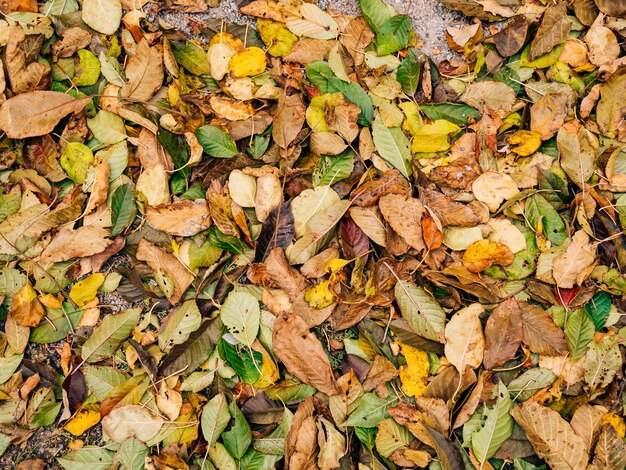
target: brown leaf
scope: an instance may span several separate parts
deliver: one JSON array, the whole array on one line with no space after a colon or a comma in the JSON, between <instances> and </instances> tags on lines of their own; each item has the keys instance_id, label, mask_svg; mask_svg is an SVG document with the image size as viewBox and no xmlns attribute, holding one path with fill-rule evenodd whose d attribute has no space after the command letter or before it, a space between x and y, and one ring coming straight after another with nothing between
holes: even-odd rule
<instances>
[{"instance_id":1,"label":"brown leaf","mask_svg":"<svg viewBox=\"0 0 626 470\"><path fill-rule=\"evenodd\" d=\"M8 345L10 346L11 351L15 354L22 354L28 345L30 332L30 327L19 324L14 318L13 316L9 315L6 319L4 326L4 331Z\"/></svg>"},{"instance_id":2,"label":"brown leaf","mask_svg":"<svg viewBox=\"0 0 626 470\"><path fill-rule=\"evenodd\" d=\"M303 38L296 42L289 53L283 58L287 62L296 62L305 65L313 61L324 60L327 58L328 53L333 46L333 41L308 38Z\"/></svg>"},{"instance_id":3,"label":"brown leaf","mask_svg":"<svg viewBox=\"0 0 626 470\"><path fill-rule=\"evenodd\" d=\"M357 188L353 192L352 198L353 205L365 207L376 205L381 197L388 194L394 194L410 196L411 190L410 185L406 179L402 176L398 170L393 169L387 171L379 178L369 180L365 183Z\"/></svg>"},{"instance_id":4,"label":"brown leaf","mask_svg":"<svg viewBox=\"0 0 626 470\"><path fill-rule=\"evenodd\" d=\"M485 341L479 316L485 310L481 305L475 303L458 311L450 320L445 327L445 355L449 362L454 365L461 374L464 374L467 369L473 369L478 367L482 363L485 345Z\"/></svg>"},{"instance_id":5,"label":"brown leaf","mask_svg":"<svg viewBox=\"0 0 626 470\"><path fill-rule=\"evenodd\" d=\"M91 40L91 34L83 28L77 27L71 27L61 32L62 39L52 45L52 54L55 61L60 58L67 58L72 56L75 52L88 46Z\"/></svg>"},{"instance_id":6,"label":"brown leaf","mask_svg":"<svg viewBox=\"0 0 626 470\"><path fill-rule=\"evenodd\" d=\"M329 359L321 343L314 334L310 332L307 325L303 319L293 314L286 313L277 317L274 325L273 338L273 348L279 360L284 364L288 371L304 382L314 387L323 393L332 396L338 392Z\"/></svg>"},{"instance_id":7,"label":"brown leaf","mask_svg":"<svg viewBox=\"0 0 626 470\"><path fill-rule=\"evenodd\" d=\"M509 57L519 52L524 45L529 25L525 15L519 15L514 17L512 22L499 32L493 36L493 40L500 55L504 57Z\"/></svg>"},{"instance_id":8,"label":"brown leaf","mask_svg":"<svg viewBox=\"0 0 626 470\"><path fill-rule=\"evenodd\" d=\"M552 262L552 273L558 287L561 288L572 288L576 284L581 285L584 280L588 277L596 261L596 249L595 244L590 243L589 237L585 231L580 230L574 234L570 244L564 253L555 258Z\"/></svg>"},{"instance_id":9,"label":"brown leaf","mask_svg":"<svg viewBox=\"0 0 626 470\"><path fill-rule=\"evenodd\" d=\"M626 95L623 91L626 84L626 67L623 66L613 73L601 88L600 93L601 98L597 106L597 121L601 131L604 133L614 133L623 122L626 115Z\"/></svg>"},{"instance_id":10,"label":"brown leaf","mask_svg":"<svg viewBox=\"0 0 626 470\"><path fill-rule=\"evenodd\" d=\"M152 207L148 207L146 211L146 219L149 224L157 230L161 230L172 235L185 237L192 236L210 227L211 221L208 202L204 199L198 199L194 200L183 200L168 204L164 204Z\"/></svg>"},{"instance_id":11,"label":"brown leaf","mask_svg":"<svg viewBox=\"0 0 626 470\"><path fill-rule=\"evenodd\" d=\"M554 136L564 123L567 116L567 109L568 99L566 95L561 93L548 93L540 98L530 109L531 118L530 129L540 133L542 140L547 140Z\"/></svg>"},{"instance_id":12,"label":"brown leaf","mask_svg":"<svg viewBox=\"0 0 626 470\"><path fill-rule=\"evenodd\" d=\"M285 468L291 468L299 470L313 470L316 466L316 457L318 448L315 421L313 414L314 410L312 397L307 397L298 407L293 417L292 423L285 441Z\"/></svg>"},{"instance_id":13,"label":"brown leaf","mask_svg":"<svg viewBox=\"0 0 626 470\"><path fill-rule=\"evenodd\" d=\"M575 411L570 422L572 429L582 438L585 443L585 452L589 453L600 432L602 424L602 418L607 412L606 408L598 405L594 406L587 404L583 404Z\"/></svg>"},{"instance_id":14,"label":"brown leaf","mask_svg":"<svg viewBox=\"0 0 626 470\"><path fill-rule=\"evenodd\" d=\"M110 168L108 161L100 158L95 161L96 172L91 190L91 193L86 207L84 213L86 215L91 213L99 206L106 201L108 195Z\"/></svg>"},{"instance_id":15,"label":"brown leaf","mask_svg":"<svg viewBox=\"0 0 626 470\"><path fill-rule=\"evenodd\" d=\"M279 99L274 118L272 133L274 140L279 147L286 149L294 140L302 128L305 120L305 115L306 107L303 101L301 94L297 93L292 95L287 95L284 91Z\"/></svg>"},{"instance_id":16,"label":"brown leaf","mask_svg":"<svg viewBox=\"0 0 626 470\"><path fill-rule=\"evenodd\" d=\"M542 21L537 32L532 41L529 52L529 59L533 60L551 51L555 46L560 44L566 40L572 24L567 18L567 4L562 2L549 6L546 10Z\"/></svg>"},{"instance_id":17,"label":"brown leaf","mask_svg":"<svg viewBox=\"0 0 626 470\"><path fill-rule=\"evenodd\" d=\"M367 374L365 381L363 383L363 388L365 392L369 392L375 389L380 385L385 384L398 375L398 371L392 363L382 355L376 355L371 368Z\"/></svg>"},{"instance_id":18,"label":"brown leaf","mask_svg":"<svg viewBox=\"0 0 626 470\"><path fill-rule=\"evenodd\" d=\"M469 204L464 204L455 201L441 193L427 188L421 188L420 193L420 199L426 207L432 210L434 214L438 217L444 227L449 225L456 226L472 227L482 223L486 223L489 219L489 210L481 203L477 202L473 202Z\"/></svg>"},{"instance_id":19,"label":"brown leaf","mask_svg":"<svg viewBox=\"0 0 626 470\"><path fill-rule=\"evenodd\" d=\"M184 293L194 280L195 278L177 258L164 250L142 238L139 244L136 256L138 260L145 261L150 267L154 273L160 277L165 276L172 287L170 292L164 292L169 301L173 304L178 304Z\"/></svg>"},{"instance_id":20,"label":"brown leaf","mask_svg":"<svg viewBox=\"0 0 626 470\"><path fill-rule=\"evenodd\" d=\"M158 45L151 48L144 38L138 45L135 53L128 61L125 71L128 80L121 89L121 95L122 97L140 101L148 101L162 86L164 74L162 46Z\"/></svg>"},{"instance_id":21,"label":"brown leaf","mask_svg":"<svg viewBox=\"0 0 626 470\"><path fill-rule=\"evenodd\" d=\"M623 440L612 426L608 425L604 425L601 433L595 448L595 455L591 466L587 467L591 470L609 470L622 468L626 467L626 445Z\"/></svg>"},{"instance_id":22,"label":"brown leaf","mask_svg":"<svg viewBox=\"0 0 626 470\"><path fill-rule=\"evenodd\" d=\"M17 94L27 92L27 91L48 89L50 85L50 75L51 71L50 67L36 61L38 52L43 43L43 36L37 35L32 35L26 36L23 27L16 21L9 31L5 57L5 63L9 80L13 91ZM28 55L26 49L30 51Z\"/></svg>"},{"instance_id":23,"label":"brown leaf","mask_svg":"<svg viewBox=\"0 0 626 470\"><path fill-rule=\"evenodd\" d=\"M375 35L365 19L362 17L356 17L351 19L343 30L340 36L340 42L344 45L348 52L353 58L355 66L358 67L364 63L365 55L365 48L371 43L375 36Z\"/></svg>"},{"instance_id":24,"label":"brown leaf","mask_svg":"<svg viewBox=\"0 0 626 470\"><path fill-rule=\"evenodd\" d=\"M588 455L585 451L585 445L583 439L575 433L571 426L555 411L534 402L527 401L512 409L510 413L518 424L524 429L537 454L542 458L555 470L583 470L587 467Z\"/></svg>"},{"instance_id":25,"label":"brown leaf","mask_svg":"<svg viewBox=\"0 0 626 470\"><path fill-rule=\"evenodd\" d=\"M523 338L522 327L522 310L518 301L511 297L498 306L491 314L486 323L485 331L486 345L485 354L483 362L486 369L490 370L514 358Z\"/></svg>"},{"instance_id":26,"label":"brown leaf","mask_svg":"<svg viewBox=\"0 0 626 470\"><path fill-rule=\"evenodd\" d=\"M150 131L144 128L142 128L139 135L137 151L137 156L141 162L141 166L147 169L159 164L166 170L170 172L174 170L172 159L168 152L158 143L156 135Z\"/></svg>"},{"instance_id":27,"label":"brown leaf","mask_svg":"<svg viewBox=\"0 0 626 470\"><path fill-rule=\"evenodd\" d=\"M63 181L67 176L60 165L58 160L61 153L58 145L49 134L44 136L28 139L25 143L23 155L24 166L33 169L50 181L55 182Z\"/></svg>"},{"instance_id":28,"label":"brown leaf","mask_svg":"<svg viewBox=\"0 0 626 470\"><path fill-rule=\"evenodd\" d=\"M310 138L311 151L318 155L329 155L333 156L338 155L344 151L347 147L347 144L341 136L337 134L329 132L312 132Z\"/></svg>"},{"instance_id":29,"label":"brown leaf","mask_svg":"<svg viewBox=\"0 0 626 470\"><path fill-rule=\"evenodd\" d=\"M425 212L423 204L417 199L396 194L389 194L380 198L379 204L379 208L383 216L392 228L396 232L413 248L418 251L425 250L425 245L422 235L421 222L422 217Z\"/></svg>"},{"instance_id":30,"label":"brown leaf","mask_svg":"<svg viewBox=\"0 0 626 470\"><path fill-rule=\"evenodd\" d=\"M517 103L517 99L515 91L505 83L497 82L476 82L468 86L461 98L461 101L481 111L486 107L502 118L509 114L513 110Z\"/></svg>"},{"instance_id":31,"label":"brown leaf","mask_svg":"<svg viewBox=\"0 0 626 470\"><path fill-rule=\"evenodd\" d=\"M104 251L111 242L109 230L103 228L92 226L84 226L75 230L71 229L64 229L60 231L56 235L43 251L40 258L47 263L52 263L90 256Z\"/></svg>"},{"instance_id":32,"label":"brown leaf","mask_svg":"<svg viewBox=\"0 0 626 470\"><path fill-rule=\"evenodd\" d=\"M33 91L15 96L4 102L0 108L0 130L6 132L7 136L14 139L22 139L28 137L33 137L47 134L51 132L61 119L71 113L76 113L82 110L91 99L91 97L76 99L69 95L63 93L51 91Z\"/></svg>"},{"instance_id":33,"label":"brown leaf","mask_svg":"<svg viewBox=\"0 0 626 470\"><path fill-rule=\"evenodd\" d=\"M523 302L519 302L522 314L523 343L527 345L532 351L538 354L557 356L568 352L567 342L563 331L557 326L549 315L542 308Z\"/></svg>"}]
</instances>

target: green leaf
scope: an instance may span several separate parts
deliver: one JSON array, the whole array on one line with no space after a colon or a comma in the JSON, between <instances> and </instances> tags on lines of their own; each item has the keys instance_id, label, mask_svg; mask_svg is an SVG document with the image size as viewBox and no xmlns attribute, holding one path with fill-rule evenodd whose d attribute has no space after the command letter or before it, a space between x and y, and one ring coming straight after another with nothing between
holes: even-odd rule
<instances>
[{"instance_id":1,"label":"green leaf","mask_svg":"<svg viewBox=\"0 0 626 470\"><path fill-rule=\"evenodd\" d=\"M120 465L122 468L130 470L140 470L144 468L145 462L145 458L147 457L149 450L142 442L132 437L131 439L125 440L120 446L114 458L114 462Z\"/></svg>"},{"instance_id":2,"label":"green leaf","mask_svg":"<svg viewBox=\"0 0 626 470\"><path fill-rule=\"evenodd\" d=\"M511 436L513 428L513 419L509 413L512 406L512 402L506 386L500 382L498 385L497 395L497 401L494 407L488 408L484 413L486 420L484 426L478 431L473 433L471 438L472 448L476 457L482 466L487 460L493 457L504 441L505 441Z\"/></svg>"},{"instance_id":3,"label":"green leaf","mask_svg":"<svg viewBox=\"0 0 626 470\"><path fill-rule=\"evenodd\" d=\"M57 16L70 13L77 12L80 8L76 0L48 0L43 7L42 13L48 17L53 16Z\"/></svg>"},{"instance_id":4,"label":"green leaf","mask_svg":"<svg viewBox=\"0 0 626 470\"><path fill-rule=\"evenodd\" d=\"M377 40L376 42L377 52L379 56L389 55L402 49L406 46L409 40L411 29L411 25L409 17L405 15L396 15L385 22L377 33Z\"/></svg>"},{"instance_id":5,"label":"green leaf","mask_svg":"<svg viewBox=\"0 0 626 470\"><path fill-rule=\"evenodd\" d=\"M38 408L36 412L29 418L28 424L30 428L37 428L50 425L55 421L60 411L63 404L61 401L44 404Z\"/></svg>"},{"instance_id":6,"label":"green leaf","mask_svg":"<svg viewBox=\"0 0 626 470\"><path fill-rule=\"evenodd\" d=\"M0 357L0 384L4 384L10 378L20 365L23 358L23 354L6 357Z\"/></svg>"},{"instance_id":7,"label":"green leaf","mask_svg":"<svg viewBox=\"0 0 626 470\"><path fill-rule=\"evenodd\" d=\"M166 150L172 158L175 168L180 170L173 176L177 177L181 176L185 178L189 177L191 174L191 169L186 165L190 158L191 152L189 145L184 137L185 136L175 134L159 127L159 131L157 135L157 140ZM183 178L181 182L183 186L183 190L179 191L173 191L174 195L183 192L186 188L186 182Z\"/></svg>"},{"instance_id":8,"label":"green leaf","mask_svg":"<svg viewBox=\"0 0 626 470\"><path fill-rule=\"evenodd\" d=\"M223 444L217 442L209 447L208 452L211 459L215 465L219 470L237 470L238 466L233 458L226 449Z\"/></svg>"},{"instance_id":9,"label":"green leaf","mask_svg":"<svg viewBox=\"0 0 626 470\"><path fill-rule=\"evenodd\" d=\"M544 234L549 241L555 245L562 245L568 238L566 228L564 223L560 216L553 207L541 194L536 194L526 199L525 211L525 215L533 230L542 225Z\"/></svg>"},{"instance_id":10,"label":"green leaf","mask_svg":"<svg viewBox=\"0 0 626 470\"><path fill-rule=\"evenodd\" d=\"M354 151L348 150L337 156L322 156L318 162L313 172L312 179L314 186L329 186L349 177L353 170L354 166Z\"/></svg>"},{"instance_id":11,"label":"green leaf","mask_svg":"<svg viewBox=\"0 0 626 470\"><path fill-rule=\"evenodd\" d=\"M129 156L128 150L125 140L98 151L95 156L101 158L108 162L110 169L109 181L113 181L119 178L127 168Z\"/></svg>"},{"instance_id":12,"label":"green leaf","mask_svg":"<svg viewBox=\"0 0 626 470\"><path fill-rule=\"evenodd\" d=\"M31 330L30 341L37 343L49 344L62 340L72 329L77 327L84 312L81 308L75 309L68 303L64 303L63 308L57 309L46 309L47 315L47 321L42 322L36 327Z\"/></svg>"},{"instance_id":13,"label":"green leaf","mask_svg":"<svg viewBox=\"0 0 626 470\"><path fill-rule=\"evenodd\" d=\"M228 431L224 431L221 436L223 443L229 454L238 459L242 457L252 441L252 434L248 423L245 417L234 401L229 404L230 414L232 418Z\"/></svg>"},{"instance_id":14,"label":"green leaf","mask_svg":"<svg viewBox=\"0 0 626 470\"><path fill-rule=\"evenodd\" d=\"M589 386L592 391L597 389L606 387L612 382L622 365L622 356L617 341L610 337L606 337L601 343L592 342L590 348L585 357L583 365L585 370L584 377L585 381Z\"/></svg>"},{"instance_id":15,"label":"green leaf","mask_svg":"<svg viewBox=\"0 0 626 470\"><path fill-rule=\"evenodd\" d=\"M259 365L262 364L262 354L256 351L252 351L252 355L250 355L250 350L245 351L240 349L235 345L231 344L222 338L218 343L218 351L220 356L228 365L232 367L243 382L251 384L257 381L261 375L259 369Z\"/></svg>"},{"instance_id":16,"label":"green leaf","mask_svg":"<svg viewBox=\"0 0 626 470\"><path fill-rule=\"evenodd\" d=\"M85 470L86 466L87 463L89 470L106 470L113 465L115 453L106 449L94 446L86 446L78 450L72 451L57 459L60 465L66 470Z\"/></svg>"},{"instance_id":17,"label":"green leaf","mask_svg":"<svg viewBox=\"0 0 626 470\"><path fill-rule=\"evenodd\" d=\"M211 125L206 125L196 130L195 133L199 142L207 154L216 158L230 158L236 155L238 151L235 143L228 134L218 127Z\"/></svg>"},{"instance_id":18,"label":"green leaf","mask_svg":"<svg viewBox=\"0 0 626 470\"><path fill-rule=\"evenodd\" d=\"M290 381L283 381L264 391L267 397L273 400L279 400L287 404L294 403L304 400L307 396L311 396L316 392L315 388L307 384Z\"/></svg>"},{"instance_id":19,"label":"green leaf","mask_svg":"<svg viewBox=\"0 0 626 470\"><path fill-rule=\"evenodd\" d=\"M534 368L526 371L510 382L507 388L514 400L525 401L539 391L551 385L556 379L556 375L551 371L547 369L538 368Z\"/></svg>"},{"instance_id":20,"label":"green leaf","mask_svg":"<svg viewBox=\"0 0 626 470\"><path fill-rule=\"evenodd\" d=\"M0 433L0 458L5 453L10 444L12 440L11 436L5 435L7 434Z\"/></svg>"},{"instance_id":21,"label":"green leaf","mask_svg":"<svg viewBox=\"0 0 626 470\"><path fill-rule=\"evenodd\" d=\"M113 225L111 229L111 235L114 236L118 235L123 232L132 222L136 215L135 192L132 182L121 186L116 189L112 196L111 211L112 212L111 219Z\"/></svg>"},{"instance_id":22,"label":"green leaf","mask_svg":"<svg viewBox=\"0 0 626 470\"><path fill-rule=\"evenodd\" d=\"M378 118L373 121L373 141L378 152L383 159L397 169L408 179L412 172L412 168L410 164L411 158L410 144L408 139L400 127L388 128L383 124L382 119Z\"/></svg>"},{"instance_id":23,"label":"green leaf","mask_svg":"<svg viewBox=\"0 0 626 470\"><path fill-rule=\"evenodd\" d=\"M307 77L312 83L315 86L323 93L329 93L329 81L336 76L326 61L313 61L306 65L306 71Z\"/></svg>"},{"instance_id":24,"label":"green leaf","mask_svg":"<svg viewBox=\"0 0 626 470\"><path fill-rule=\"evenodd\" d=\"M63 151L60 158L60 165L74 182L81 184L84 183L90 165L94 160L94 156L90 148L81 143L75 142L68 142Z\"/></svg>"},{"instance_id":25,"label":"green leaf","mask_svg":"<svg viewBox=\"0 0 626 470\"><path fill-rule=\"evenodd\" d=\"M223 393L219 393L212 398L204 407L201 418L201 427L203 435L208 444L210 445L214 444L226 428L231 418L226 398Z\"/></svg>"},{"instance_id":26,"label":"green leaf","mask_svg":"<svg viewBox=\"0 0 626 470\"><path fill-rule=\"evenodd\" d=\"M592 340L595 332L595 325L585 309L578 309L569 315L565 328L565 334L569 350L573 361L580 359L585 353L589 344Z\"/></svg>"},{"instance_id":27,"label":"green leaf","mask_svg":"<svg viewBox=\"0 0 626 470\"><path fill-rule=\"evenodd\" d=\"M127 381L129 377L124 373L107 366L85 366L82 368L89 389L98 401L104 400L114 389Z\"/></svg>"},{"instance_id":28,"label":"green leaf","mask_svg":"<svg viewBox=\"0 0 626 470\"><path fill-rule=\"evenodd\" d=\"M369 96L360 85L352 81L346 82L336 77L332 77L328 83L328 92L341 92L347 100L358 106L362 110L357 120L358 124L362 126L369 126L374 116L374 110L372 102Z\"/></svg>"},{"instance_id":29,"label":"green leaf","mask_svg":"<svg viewBox=\"0 0 626 470\"><path fill-rule=\"evenodd\" d=\"M351 81L346 82L338 78L334 73L327 62L323 61L314 61L306 65L307 78L323 93L332 93L339 92L343 94L346 99L356 105L362 110L357 121L361 126L368 126L372 121L374 114L374 110L372 102L369 96L358 84Z\"/></svg>"},{"instance_id":30,"label":"green leaf","mask_svg":"<svg viewBox=\"0 0 626 470\"><path fill-rule=\"evenodd\" d=\"M476 109L466 104L444 103L439 103L437 104L426 104L420 105L420 109L429 119L434 121L441 119L449 121L459 126L469 125L469 119L480 120L481 114Z\"/></svg>"},{"instance_id":31,"label":"green leaf","mask_svg":"<svg viewBox=\"0 0 626 470\"><path fill-rule=\"evenodd\" d=\"M423 288L408 281L399 281L396 285L395 290L395 294L397 302L403 317L414 332L418 335L434 341L443 342L446 318L445 313L436 300L426 292Z\"/></svg>"},{"instance_id":32,"label":"green leaf","mask_svg":"<svg viewBox=\"0 0 626 470\"><path fill-rule=\"evenodd\" d=\"M101 66L99 60L93 53L86 49L82 49L77 51L79 62L77 69L77 74L73 80L75 86L90 86L95 84L100 76Z\"/></svg>"},{"instance_id":33,"label":"green leaf","mask_svg":"<svg viewBox=\"0 0 626 470\"><path fill-rule=\"evenodd\" d=\"M132 330L138 324L142 309L140 308L134 308L116 314L112 314L105 316L102 322L93 331L91 335L83 345L81 351L81 355L84 361L89 362L97 362L111 357L123 341L128 338Z\"/></svg>"},{"instance_id":34,"label":"green leaf","mask_svg":"<svg viewBox=\"0 0 626 470\"><path fill-rule=\"evenodd\" d=\"M351 413L346 421L343 425L345 427L351 427L356 426L368 428L376 427L382 420L390 417L387 409L397 403L398 399L390 395L390 398L384 399L380 398L374 393L367 393L358 399L356 408Z\"/></svg>"},{"instance_id":35,"label":"green leaf","mask_svg":"<svg viewBox=\"0 0 626 470\"><path fill-rule=\"evenodd\" d=\"M384 3L380 0L359 0L359 6L364 17L374 32L378 34L383 25L389 21L392 17L396 15L395 11L389 6Z\"/></svg>"},{"instance_id":36,"label":"green leaf","mask_svg":"<svg viewBox=\"0 0 626 470\"><path fill-rule=\"evenodd\" d=\"M122 141L127 138L124 121L121 117L108 111L100 110L95 117L87 120L88 127L98 141L104 144L114 144Z\"/></svg>"},{"instance_id":37,"label":"green leaf","mask_svg":"<svg viewBox=\"0 0 626 470\"><path fill-rule=\"evenodd\" d=\"M180 306L174 310L164 319L164 323L159 332L158 339L159 348L163 351L168 351L172 346L183 343L189 338L190 334L197 330L202 321L202 317L194 299L185 302Z\"/></svg>"},{"instance_id":38,"label":"green leaf","mask_svg":"<svg viewBox=\"0 0 626 470\"><path fill-rule=\"evenodd\" d=\"M205 75L210 73L210 67L206 50L200 46L189 41L182 43L175 41L170 42L173 55L177 62L186 69L186 70L195 75Z\"/></svg>"},{"instance_id":39,"label":"green leaf","mask_svg":"<svg viewBox=\"0 0 626 470\"><path fill-rule=\"evenodd\" d=\"M356 435L360 442L371 452L372 452L376 442L375 443L376 436L378 431L377 428L370 428L354 426L354 430Z\"/></svg>"},{"instance_id":40,"label":"green leaf","mask_svg":"<svg viewBox=\"0 0 626 470\"><path fill-rule=\"evenodd\" d=\"M99 60L102 74L107 80L109 82L120 87L124 85L126 81L126 76L124 71L121 65L117 59L108 55L104 51L100 51Z\"/></svg>"},{"instance_id":41,"label":"green leaf","mask_svg":"<svg viewBox=\"0 0 626 470\"><path fill-rule=\"evenodd\" d=\"M232 291L228 296L222 305L220 311L220 318L231 334L241 343L250 348L253 342L258 334L260 322L260 310L258 300L251 294L245 291Z\"/></svg>"},{"instance_id":42,"label":"green leaf","mask_svg":"<svg viewBox=\"0 0 626 470\"><path fill-rule=\"evenodd\" d=\"M1 269L0 272L0 295L6 296L9 303L12 298L27 282L27 276L16 269L8 266Z\"/></svg>"},{"instance_id":43,"label":"green leaf","mask_svg":"<svg viewBox=\"0 0 626 470\"><path fill-rule=\"evenodd\" d=\"M601 291L596 293L592 299L584 307L594 323L596 331L601 330L605 325L612 306L612 302L610 294L604 291Z\"/></svg>"},{"instance_id":44,"label":"green leaf","mask_svg":"<svg viewBox=\"0 0 626 470\"><path fill-rule=\"evenodd\" d=\"M390 457L393 453L402 448L407 447L413 438L407 428L398 424L393 418L389 418L382 421L379 425L375 440L376 445L376 449L380 455L386 458Z\"/></svg>"},{"instance_id":45,"label":"green leaf","mask_svg":"<svg viewBox=\"0 0 626 470\"><path fill-rule=\"evenodd\" d=\"M411 47L408 51L407 56L401 63L396 72L396 79L401 85L404 93L410 96L414 95L420 82L421 70L421 65L419 59L419 50ZM442 118L434 118L438 120Z\"/></svg>"}]
</instances>

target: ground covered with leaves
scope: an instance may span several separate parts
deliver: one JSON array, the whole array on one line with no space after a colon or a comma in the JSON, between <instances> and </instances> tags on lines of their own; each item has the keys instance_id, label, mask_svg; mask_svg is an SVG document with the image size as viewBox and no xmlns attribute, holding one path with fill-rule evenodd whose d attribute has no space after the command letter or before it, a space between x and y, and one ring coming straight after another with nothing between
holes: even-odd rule
<instances>
[{"instance_id":1,"label":"ground covered with leaves","mask_svg":"<svg viewBox=\"0 0 626 470\"><path fill-rule=\"evenodd\" d=\"M447 28L446 40L458 56L435 64L422 51L408 17L378 0L359 0L362 16L348 16L302 1L253 0L240 8L256 25L196 24L192 39L162 20L157 12L206 10L207 3L187 0L160 5L124 0L50 0L44 4L23 0L2 2L0 90L0 299L0 462L8 468L123 469L428 469L610 470L626 468L624 374L626 286L626 242L621 225L626 221L626 6L622 0L579 0L547 3L510 0L441 0L444 5L474 18L472 25Z\"/></svg>"}]
</instances>

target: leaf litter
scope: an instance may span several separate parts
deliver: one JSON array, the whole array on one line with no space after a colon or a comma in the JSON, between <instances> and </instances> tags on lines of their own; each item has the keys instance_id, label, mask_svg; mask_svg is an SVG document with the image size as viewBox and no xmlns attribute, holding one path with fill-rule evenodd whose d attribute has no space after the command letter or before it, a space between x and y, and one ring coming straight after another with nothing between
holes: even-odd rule
<instances>
[{"instance_id":1,"label":"leaf litter","mask_svg":"<svg viewBox=\"0 0 626 470\"><path fill-rule=\"evenodd\" d=\"M192 37L169 27L155 12L203 12L214 3L185 0L147 6L116 0L48 3L3 3L0 144L0 297L0 456L19 445L24 449L50 426L69 443L51 466L143 469L398 468L462 469L613 469L626 467L623 372L626 245L622 227L626 220L625 19L623 3L607 0L549 4L477 0L440 2L473 18L471 25L447 27L444 38L458 55L435 64L424 52L407 16L379 0L360 0L360 15L345 14L310 3L255 0L241 5L241 13L257 19L258 30L216 22L197 23ZM34 453L17 468L44 468L46 463Z\"/></svg>"}]
</instances>

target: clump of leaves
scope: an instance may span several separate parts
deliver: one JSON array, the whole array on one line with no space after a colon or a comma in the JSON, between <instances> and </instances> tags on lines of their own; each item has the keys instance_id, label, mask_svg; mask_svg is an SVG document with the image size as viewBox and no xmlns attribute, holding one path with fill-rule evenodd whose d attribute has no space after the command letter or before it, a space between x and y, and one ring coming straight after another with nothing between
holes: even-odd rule
<instances>
[{"instance_id":1,"label":"clump of leaves","mask_svg":"<svg viewBox=\"0 0 626 470\"><path fill-rule=\"evenodd\" d=\"M0 311L3 327L0 342L0 454L52 424L73 439L56 461L68 470L95 464L100 468L247 468L615 469L626 467L623 378L626 242L624 238L626 178L626 78L623 9L618 2L540 3L472 0L442 3L476 18L469 27L448 26L445 38L458 57L436 64L421 52L409 18L379 0L359 0L362 17L327 11L312 3L253 0L240 10L258 21L258 29L207 24L205 43L188 38L119 0L49 1L42 6L24 1L3 3L0 140ZM174 2L167 10L204 11L207 2ZM84 445L84 436L96 427L102 434L102 445Z\"/></svg>"}]
</instances>

